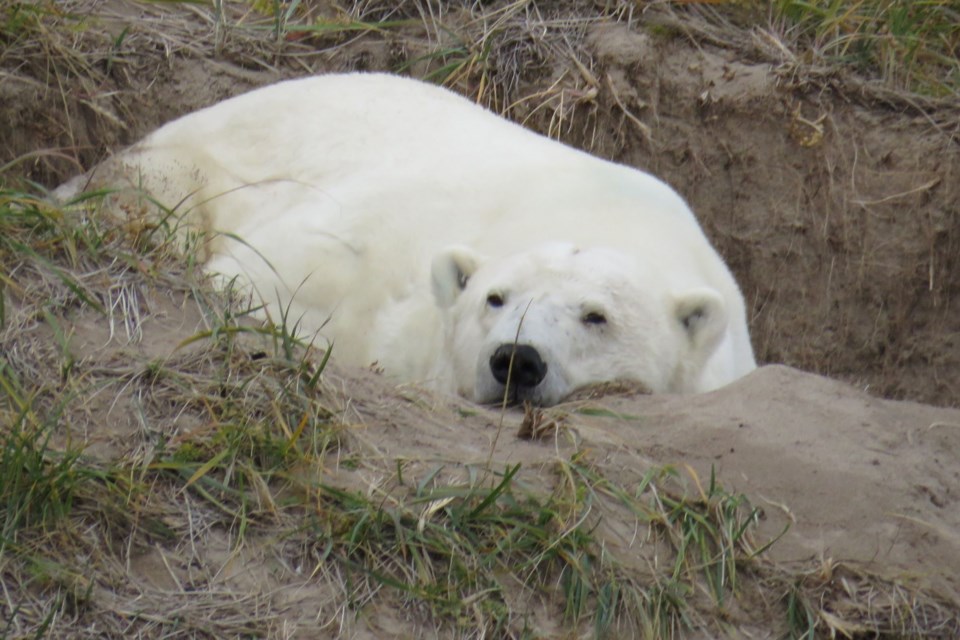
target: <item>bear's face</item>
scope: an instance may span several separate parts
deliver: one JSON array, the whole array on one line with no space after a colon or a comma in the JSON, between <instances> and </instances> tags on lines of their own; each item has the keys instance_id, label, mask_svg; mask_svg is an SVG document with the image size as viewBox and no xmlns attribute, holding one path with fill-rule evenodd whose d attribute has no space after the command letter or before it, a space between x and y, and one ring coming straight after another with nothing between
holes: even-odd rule
<instances>
[{"instance_id":1,"label":"bear's face","mask_svg":"<svg viewBox=\"0 0 960 640\"><path fill-rule=\"evenodd\" d=\"M451 363L455 386L460 395L481 403L526 402L544 406L557 403L573 391L588 384L611 381L629 381L641 384L653 392L680 391L691 374L696 376L726 331L726 316L722 299L715 291L703 288L677 294L630 256L611 249L579 250L567 244L552 244L504 258L486 259L464 247L450 247L435 258L432 271L434 295L444 313L446 362Z\"/></svg>"}]
</instances>

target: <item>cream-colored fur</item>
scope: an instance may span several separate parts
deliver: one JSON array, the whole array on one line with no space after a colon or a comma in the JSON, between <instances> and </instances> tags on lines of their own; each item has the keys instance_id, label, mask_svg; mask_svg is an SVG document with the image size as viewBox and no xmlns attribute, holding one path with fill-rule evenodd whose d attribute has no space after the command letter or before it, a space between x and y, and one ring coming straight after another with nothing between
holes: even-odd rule
<instances>
[{"instance_id":1,"label":"cream-colored fur","mask_svg":"<svg viewBox=\"0 0 960 640\"><path fill-rule=\"evenodd\" d=\"M709 243L687 205L670 187L646 173L599 159L523 129L443 89L413 80L376 73L313 77L280 83L234 98L171 122L85 177L62 186L57 193L66 198L82 184L138 184L184 216L185 223L210 231L208 268L227 277L237 276L261 295L275 320L282 310L307 333L318 332L334 342L334 358L343 364L365 366L377 361L388 374L482 401L493 401L504 389L490 374L491 350L518 337L546 358L544 380L534 388L517 390L517 398L552 404L579 385L618 378L638 381L656 392L694 392L714 389L755 368L741 293L727 267ZM494 288L509 294L503 304L493 309L486 301ZM586 316L594 306L606 322Z\"/></svg>"}]
</instances>

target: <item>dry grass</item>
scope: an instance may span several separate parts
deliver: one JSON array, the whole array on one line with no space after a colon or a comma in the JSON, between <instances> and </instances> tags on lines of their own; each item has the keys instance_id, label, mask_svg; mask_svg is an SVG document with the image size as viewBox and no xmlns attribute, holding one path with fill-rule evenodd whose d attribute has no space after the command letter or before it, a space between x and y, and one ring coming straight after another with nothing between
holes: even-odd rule
<instances>
[{"instance_id":1,"label":"dry grass","mask_svg":"<svg viewBox=\"0 0 960 640\"><path fill-rule=\"evenodd\" d=\"M25 150L0 167L0 176L29 176L43 183L60 182L101 156L112 145L132 142L148 129L194 106L186 94L179 104L131 106L131 98L149 88L154 78L173 72L171 61L179 57L223 60L240 81L245 69L279 78L334 68L387 68L444 83L507 116L556 137L595 147L599 96L612 92L611 102L649 138L649 130L619 98L596 62L583 53L586 30L600 19L620 20L664 37L682 37L731 49L778 65L778 73L795 87L836 87L853 99L882 100L940 118L945 129L953 126L951 111L936 113L937 97L955 98L957 90L955 11L946 2L927 3L914 14L894 0L854 1L849 11L815 11L813 3L781 2L769 13L762 4L744 2L721 8L709 4L610 2L594 13L585 13L577 3L505 2L489 8L414 0L394 4L367 0L338 5L314 2L234 2L207 8L190 2L121 4L92 0L41 1L6 4L0 22L0 68L19 70L6 78L48 102L57 119L45 124L43 137L59 141L57 147ZM865 56L861 75L835 73L838 63L850 49L878 52ZM914 22L914 31L902 37L885 34L885 22L906 11ZM905 40L912 44L909 55L900 51ZM924 93L903 90L916 84ZM159 121L142 116L147 108ZM376 47L357 47L376 40ZM362 48L359 58L350 52Z\"/></svg>"},{"instance_id":2,"label":"dry grass","mask_svg":"<svg viewBox=\"0 0 960 640\"><path fill-rule=\"evenodd\" d=\"M869 75L878 75L886 85L895 89L916 91L935 96L957 97L960 92L960 7L949 0L914 2L907 0L852 0L844 2L808 2L804 0L783 0L775 3L778 15L784 22L784 28L801 42L814 58L855 67Z\"/></svg>"}]
</instances>

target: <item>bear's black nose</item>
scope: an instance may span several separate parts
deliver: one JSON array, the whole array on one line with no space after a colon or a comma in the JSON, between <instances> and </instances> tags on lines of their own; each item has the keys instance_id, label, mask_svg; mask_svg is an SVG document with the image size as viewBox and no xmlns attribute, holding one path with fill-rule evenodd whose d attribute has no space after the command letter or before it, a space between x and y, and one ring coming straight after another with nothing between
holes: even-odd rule
<instances>
[{"instance_id":1,"label":"bear's black nose","mask_svg":"<svg viewBox=\"0 0 960 640\"><path fill-rule=\"evenodd\" d=\"M495 379L500 383L506 385L509 375L511 386L517 388L534 388L546 377L547 365L534 347L527 345L504 344L498 347L490 359L490 369ZM513 355L513 369L510 373L511 355Z\"/></svg>"}]
</instances>

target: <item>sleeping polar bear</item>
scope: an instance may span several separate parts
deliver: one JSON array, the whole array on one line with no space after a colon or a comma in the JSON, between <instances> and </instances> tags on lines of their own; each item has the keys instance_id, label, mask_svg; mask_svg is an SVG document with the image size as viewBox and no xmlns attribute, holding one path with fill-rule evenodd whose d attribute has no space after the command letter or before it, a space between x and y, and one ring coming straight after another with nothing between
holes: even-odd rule
<instances>
[{"instance_id":1,"label":"sleeping polar bear","mask_svg":"<svg viewBox=\"0 0 960 640\"><path fill-rule=\"evenodd\" d=\"M186 224L206 231L207 270L246 284L259 295L274 318L283 313L304 332L333 342L333 359L349 366L379 365L398 380L417 382L483 403L511 400L550 405L586 384L617 380L635 382L654 392L702 392L727 384L755 368L743 298L731 273L705 237L689 208L671 188L646 173L599 159L521 128L440 87L380 73L308 77L263 88L178 119L56 192L63 199L85 186L136 186L176 210Z\"/></svg>"}]
</instances>

